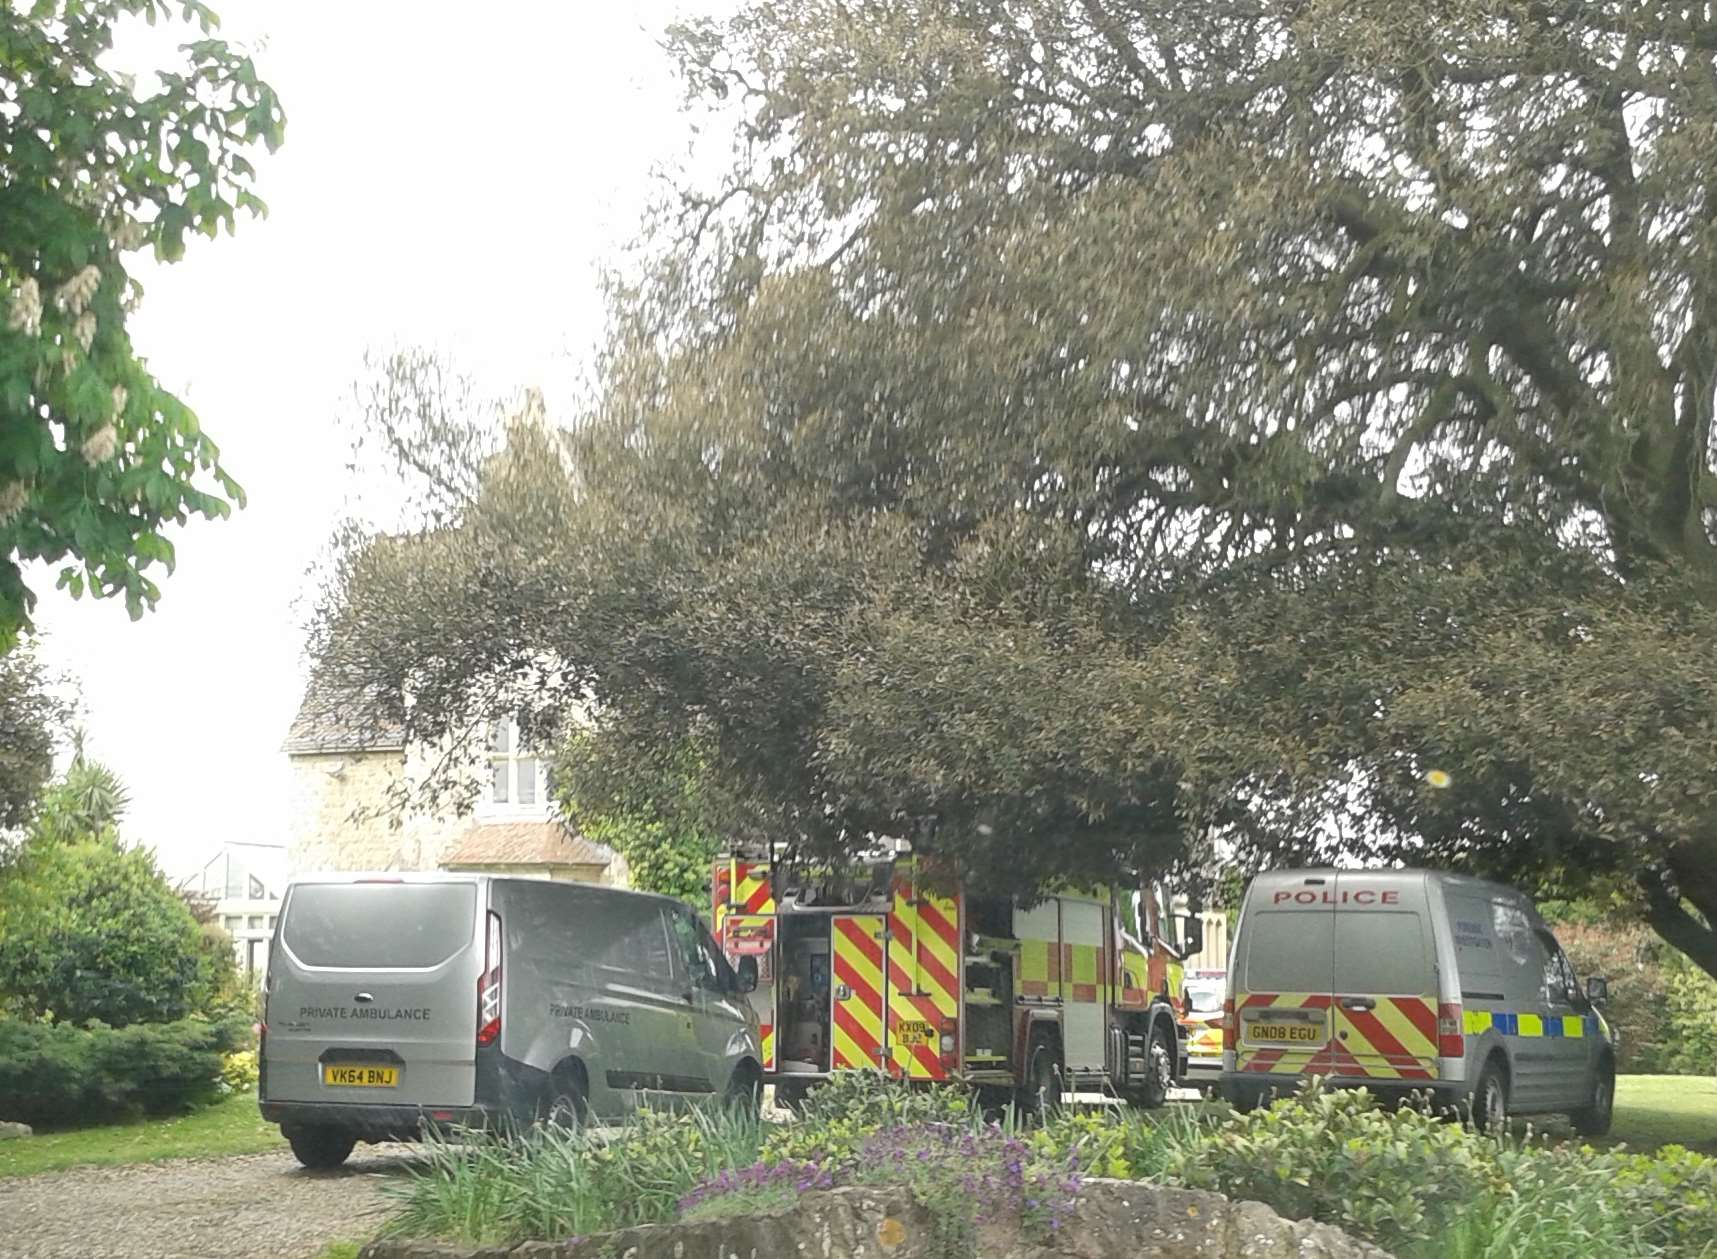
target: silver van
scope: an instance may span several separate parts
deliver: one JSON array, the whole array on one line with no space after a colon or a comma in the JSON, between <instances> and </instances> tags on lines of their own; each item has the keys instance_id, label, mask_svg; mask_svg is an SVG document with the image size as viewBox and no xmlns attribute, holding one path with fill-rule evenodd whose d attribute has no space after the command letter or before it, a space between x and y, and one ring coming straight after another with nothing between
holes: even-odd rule
<instances>
[{"instance_id":1,"label":"silver van","mask_svg":"<svg viewBox=\"0 0 1717 1259\"><path fill-rule=\"evenodd\" d=\"M1501 1127L1511 1114L1566 1112L1583 1135L1603 1135L1610 1126L1615 1084L1615 1044L1596 1002L1604 1000L1604 980L1591 980L1583 990L1561 948L1529 899L1513 887L1432 871L1303 869L1259 874L1248 887L1234 937L1225 1005L1223 1095L1242 1108L1291 1091L1311 1076L1393 1097L1423 1092L1465 1113L1484 1131Z\"/></svg>"},{"instance_id":2,"label":"silver van","mask_svg":"<svg viewBox=\"0 0 1717 1259\"><path fill-rule=\"evenodd\" d=\"M697 1099L722 1099L754 1110L760 1104L762 1080L758 1022L743 994L756 986L755 961L735 971L688 908L669 898L579 884L469 874L305 878L289 885L280 911L266 979L259 1098L263 1117L279 1124L301 1164L320 1168L340 1165L358 1141L410 1140L432 1125L513 1129L544 1121L574 1126L589 1116L616 1116L642 1105L678 1106Z\"/></svg>"}]
</instances>

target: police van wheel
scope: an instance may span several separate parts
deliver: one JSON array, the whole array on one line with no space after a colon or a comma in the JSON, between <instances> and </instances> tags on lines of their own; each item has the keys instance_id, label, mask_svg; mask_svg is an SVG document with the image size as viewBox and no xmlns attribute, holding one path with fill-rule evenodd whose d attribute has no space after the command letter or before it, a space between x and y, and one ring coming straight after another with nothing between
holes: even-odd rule
<instances>
[{"instance_id":1,"label":"police van wheel","mask_svg":"<svg viewBox=\"0 0 1717 1259\"><path fill-rule=\"evenodd\" d=\"M1472 1126L1481 1133L1500 1135L1505 1134L1508 1123L1508 1082L1505 1070L1494 1059L1486 1063L1474 1088L1471 1101Z\"/></svg>"},{"instance_id":2,"label":"police van wheel","mask_svg":"<svg viewBox=\"0 0 1717 1259\"><path fill-rule=\"evenodd\" d=\"M356 1144L355 1136L330 1127L296 1128L286 1135L294 1155L303 1167L313 1170L327 1170L339 1167L347 1160Z\"/></svg>"},{"instance_id":3,"label":"police van wheel","mask_svg":"<svg viewBox=\"0 0 1717 1259\"><path fill-rule=\"evenodd\" d=\"M1590 1103L1571 1114L1574 1130L1581 1136L1601 1137L1608 1134L1612 1125L1615 1090L1615 1076L1613 1066L1606 1063L1599 1067L1592 1086Z\"/></svg>"}]
</instances>

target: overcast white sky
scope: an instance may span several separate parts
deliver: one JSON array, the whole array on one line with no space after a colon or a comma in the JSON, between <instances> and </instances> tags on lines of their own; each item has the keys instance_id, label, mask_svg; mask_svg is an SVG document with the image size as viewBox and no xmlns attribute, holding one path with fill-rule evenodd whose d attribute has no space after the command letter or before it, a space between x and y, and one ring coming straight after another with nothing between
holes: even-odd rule
<instances>
[{"instance_id":1,"label":"overcast white sky","mask_svg":"<svg viewBox=\"0 0 1717 1259\"><path fill-rule=\"evenodd\" d=\"M44 657L80 680L90 749L122 774L134 796L128 835L155 847L169 872L190 872L226 838L279 842L285 837L286 761L279 748L303 683L297 600L309 565L348 495L349 393L366 347L427 342L450 350L495 393L538 383L553 401L569 392L601 330L597 269L635 232L654 168L683 154L686 124L655 33L676 13L724 8L720 0L622 0L453 4L435 0L216 0L226 38L250 45L288 112L287 145L259 163L271 215L215 242L196 238L182 264L140 272L148 294L130 330L159 379L191 402L251 501L230 523L195 522L175 535L180 560L157 611L132 624L119 602L74 602L51 592L52 573L33 573Z\"/></svg>"}]
</instances>

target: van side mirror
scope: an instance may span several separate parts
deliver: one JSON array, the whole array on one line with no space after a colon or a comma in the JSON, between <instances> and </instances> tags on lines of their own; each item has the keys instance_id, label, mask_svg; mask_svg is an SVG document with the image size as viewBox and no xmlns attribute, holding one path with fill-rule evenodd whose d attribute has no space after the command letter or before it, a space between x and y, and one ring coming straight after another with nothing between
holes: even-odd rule
<instances>
[{"instance_id":1,"label":"van side mirror","mask_svg":"<svg viewBox=\"0 0 1717 1259\"><path fill-rule=\"evenodd\" d=\"M1203 921L1201 916L1195 914L1182 917L1183 956L1188 956L1201 952L1204 943L1203 930Z\"/></svg>"},{"instance_id":2,"label":"van side mirror","mask_svg":"<svg viewBox=\"0 0 1717 1259\"><path fill-rule=\"evenodd\" d=\"M1607 1003L1610 997L1607 977L1597 976L1590 976L1585 981L1585 991L1588 1000L1594 1004L1600 1004Z\"/></svg>"},{"instance_id":3,"label":"van side mirror","mask_svg":"<svg viewBox=\"0 0 1717 1259\"><path fill-rule=\"evenodd\" d=\"M753 955L739 958L736 969L737 991L741 994L748 994L755 991L759 982L759 968L757 960Z\"/></svg>"}]
</instances>

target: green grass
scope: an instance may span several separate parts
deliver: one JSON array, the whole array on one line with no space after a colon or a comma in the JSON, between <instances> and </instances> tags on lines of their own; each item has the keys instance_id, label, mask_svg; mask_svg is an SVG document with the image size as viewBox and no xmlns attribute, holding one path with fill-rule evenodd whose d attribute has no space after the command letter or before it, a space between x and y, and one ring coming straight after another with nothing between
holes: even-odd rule
<instances>
[{"instance_id":1,"label":"green grass","mask_svg":"<svg viewBox=\"0 0 1717 1259\"><path fill-rule=\"evenodd\" d=\"M191 1157L212 1157L251 1153L285 1148L277 1129L261 1120L254 1093L236 1094L182 1117L45 1134L0 1143L0 1177L24 1176L78 1166L127 1164Z\"/></svg>"},{"instance_id":2,"label":"green grass","mask_svg":"<svg viewBox=\"0 0 1717 1259\"><path fill-rule=\"evenodd\" d=\"M1616 1106L1610 1141L1627 1144L1631 1149L1644 1152L1675 1143L1704 1154L1717 1156L1717 1080L1709 1076L1661 1076L1623 1075L1618 1079Z\"/></svg>"},{"instance_id":3,"label":"green grass","mask_svg":"<svg viewBox=\"0 0 1717 1259\"><path fill-rule=\"evenodd\" d=\"M314 1259L357 1259L361 1248L361 1243L346 1241L338 1241L330 1243L317 1253Z\"/></svg>"}]
</instances>

